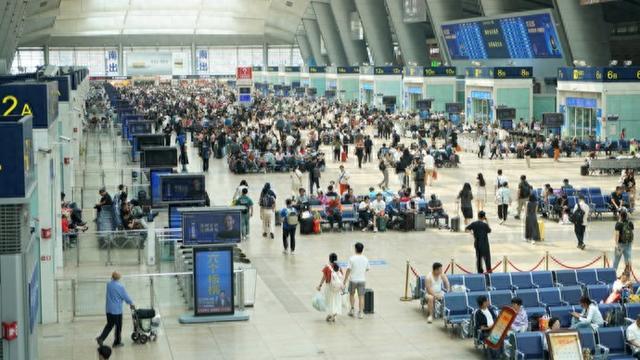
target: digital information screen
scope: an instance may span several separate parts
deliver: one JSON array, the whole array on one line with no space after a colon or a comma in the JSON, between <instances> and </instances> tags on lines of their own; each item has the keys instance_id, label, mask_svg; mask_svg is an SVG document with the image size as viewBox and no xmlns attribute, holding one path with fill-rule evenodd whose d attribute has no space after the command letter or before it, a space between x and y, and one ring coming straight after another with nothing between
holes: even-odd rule
<instances>
[{"instance_id":1,"label":"digital information screen","mask_svg":"<svg viewBox=\"0 0 640 360\"><path fill-rule=\"evenodd\" d=\"M443 34L452 60L499 59L531 59L562 58L562 51L552 16L548 13L530 15L451 24L442 25Z\"/></svg>"},{"instance_id":2,"label":"digital information screen","mask_svg":"<svg viewBox=\"0 0 640 360\"><path fill-rule=\"evenodd\" d=\"M177 149L174 147L146 147L143 151L144 155L140 159L144 158L143 168L173 168L177 167L178 160Z\"/></svg>"},{"instance_id":3,"label":"digital information screen","mask_svg":"<svg viewBox=\"0 0 640 360\"><path fill-rule=\"evenodd\" d=\"M160 175L168 174L172 174L172 169L152 169L149 176L150 180L150 190L151 194L152 206L159 205L161 201Z\"/></svg>"},{"instance_id":4,"label":"digital information screen","mask_svg":"<svg viewBox=\"0 0 640 360\"><path fill-rule=\"evenodd\" d=\"M182 222L182 226L183 244L188 246L239 243L241 239L241 209L228 208L230 209L214 209L206 211L193 211L189 212L185 211L181 212Z\"/></svg>"},{"instance_id":5,"label":"digital information screen","mask_svg":"<svg viewBox=\"0 0 640 360\"><path fill-rule=\"evenodd\" d=\"M151 146L160 147L165 146L164 139L164 134L145 134L143 135L139 134L134 136L135 151L140 151L148 147L153 147Z\"/></svg>"},{"instance_id":6,"label":"digital information screen","mask_svg":"<svg viewBox=\"0 0 640 360\"><path fill-rule=\"evenodd\" d=\"M176 175L160 175L161 197L161 202L174 202L197 201L204 201L205 199L204 175L174 174Z\"/></svg>"},{"instance_id":7,"label":"digital information screen","mask_svg":"<svg viewBox=\"0 0 640 360\"><path fill-rule=\"evenodd\" d=\"M514 120L516 116L516 109L514 108L513 108L500 107L496 108L496 116L498 120Z\"/></svg>"},{"instance_id":8,"label":"digital information screen","mask_svg":"<svg viewBox=\"0 0 640 360\"><path fill-rule=\"evenodd\" d=\"M231 315L234 313L233 265L233 247L212 247L210 248L194 248L194 316Z\"/></svg>"},{"instance_id":9,"label":"digital information screen","mask_svg":"<svg viewBox=\"0 0 640 360\"><path fill-rule=\"evenodd\" d=\"M559 128L563 126L564 124L564 117L562 113L543 113L542 116L542 121L544 126L548 128Z\"/></svg>"}]
</instances>

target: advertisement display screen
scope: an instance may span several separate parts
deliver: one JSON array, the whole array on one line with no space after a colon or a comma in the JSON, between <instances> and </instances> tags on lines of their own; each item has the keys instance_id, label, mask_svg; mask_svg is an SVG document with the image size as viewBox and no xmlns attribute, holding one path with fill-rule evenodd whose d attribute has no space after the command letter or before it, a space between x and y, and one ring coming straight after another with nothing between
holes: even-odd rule
<instances>
[{"instance_id":1,"label":"advertisement display screen","mask_svg":"<svg viewBox=\"0 0 640 360\"><path fill-rule=\"evenodd\" d=\"M178 160L177 149L174 147L148 147L143 150L144 155L144 159L143 168L172 168L177 167Z\"/></svg>"},{"instance_id":2,"label":"advertisement display screen","mask_svg":"<svg viewBox=\"0 0 640 360\"><path fill-rule=\"evenodd\" d=\"M164 135L160 134L139 134L134 136L135 151L140 151L148 147L159 146L165 146L164 139Z\"/></svg>"},{"instance_id":3,"label":"advertisement display screen","mask_svg":"<svg viewBox=\"0 0 640 360\"><path fill-rule=\"evenodd\" d=\"M204 175L176 174L170 175L160 175L161 199L162 202L174 202L197 201L205 201L205 194Z\"/></svg>"},{"instance_id":4,"label":"advertisement display screen","mask_svg":"<svg viewBox=\"0 0 640 360\"><path fill-rule=\"evenodd\" d=\"M452 60L499 59L535 59L562 58L562 52L557 32L552 18L549 13L536 14L459 23L441 25L449 53Z\"/></svg>"},{"instance_id":5,"label":"advertisement display screen","mask_svg":"<svg viewBox=\"0 0 640 360\"><path fill-rule=\"evenodd\" d=\"M497 108L496 109L496 116L498 120L511 120L515 119L516 115L516 108L499 107Z\"/></svg>"},{"instance_id":6,"label":"advertisement display screen","mask_svg":"<svg viewBox=\"0 0 640 360\"><path fill-rule=\"evenodd\" d=\"M558 128L563 126L564 122L564 117L562 113L543 113L542 116L542 121L544 126L548 128Z\"/></svg>"},{"instance_id":7,"label":"advertisement display screen","mask_svg":"<svg viewBox=\"0 0 640 360\"><path fill-rule=\"evenodd\" d=\"M230 315L234 313L233 265L233 247L212 247L210 248L194 248L194 302L195 316Z\"/></svg>"},{"instance_id":8,"label":"advertisement display screen","mask_svg":"<svg viewBox=\"0 0 640 360\"><path fill-rule=\"evenodd\" d=\"M159 205L161 201L161 199L160 176L166 174L171 174L173 169L152 169L149 176L150 182L150 190L151 194L152 206Z\"/></svg>"},{"instance_id":9,"label":"advertisement display screen","mask_svg":"<svg viewBox=\"0 0 640 360\"><path fill-rule=\"evenodd\" d=\"M226 209L214 209L206 211L201 211L181 212L183 241L183 245L203 245L220 244L239 243L241 239L241 209L237 208L228 208Z\"/></svg>"},{"instance_id":10,"label":"advertisement display screen","mask_svg":"<svg viewBox=\"0 0 640 360\"><path fill-rule=\"evenodd\" d=\"M464 105L461 103L447 103L446 102L445 107L447 113L459 113L463 112L464 108Z\"/></svg>"}]
</instances>

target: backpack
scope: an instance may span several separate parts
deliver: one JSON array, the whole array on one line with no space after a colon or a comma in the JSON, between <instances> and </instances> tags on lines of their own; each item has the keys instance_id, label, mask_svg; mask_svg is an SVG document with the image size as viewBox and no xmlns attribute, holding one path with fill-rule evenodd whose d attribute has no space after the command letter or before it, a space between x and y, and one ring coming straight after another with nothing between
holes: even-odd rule
<instances>
[{"instance_id":1,"label":"backpack","mask_svg":"<svg viewBox=\"0 0 640 360\"><path fill-rule=\"evenodd\" d=\"M604 320L606 321L608 327L624 326L625 324L625 315L621 307L617 307L607 312L606 317Z\"/></svg>"},{"instance_id":2,"label":"backpack","mask_svg":"<svg viewBox=\"0 0 640 360\"><path fill-rule=\"evenodd\" d=\"M571 222L577 225L582 225L584 220L584 217L585 213L579 205L576 210L571 214L570 219Z\"/></svg>"},{"instance_id":3,"label":"backpack","mask_svg":"<svg viewBox=\"0 0 640 360\"><path fill-rule=\"evenodd\" d=\"M425 178L425 171L424 167L420 166L416 169L415 173L415 177L416 181L423 181Z\"/></svg>"},{"instance_id":4,"label":"backpack","mask_svg":"<svg viewBox=\"0 0 640 360\"><path fill-rule=\"evenodd\" d=\"M531 187L529 183L527 182L525 182L522 184L520 197L523 198L529 198L529 197L531 194Z\"/></svg>"},{"instance_id":5,"label":"backpack","mask_svg":"<svg viewBox=\"0 0 640 360\"><path fill-rule=\"evenodd\" d=\"M293 209L289 210L286 216L286 221L287 225L292 226L297 226L299 221L297 212Z\"/></svg>"},{"instance_id":6,"label":"backpack","mask_svg":"<svg viewBox=\"0 0 640 360\"><path fill-rule=\"evenodd\" d=\"M315 166L317 167L314 167L312 171L313 173L313 178L318 179L320 178L320 171L319 167Z\"/></svg>"},{"instance_id":7,"label":"backpack","mask_svg":"<svg viewBox=\"0 0 640 360\"><path fill-rule=\"evenodd\" d=\"M259 202L260 207L265 208L271 209L274 205L274 199L272 195L268 193L261 197L261 198Z\"/></svg>"},{"instance_id":8,"label":"backpack","mask_svg":"<svg viewBox=\"0 0 640 360\"><path fill-rule=\"evenodd\" d=\"M624 221L622 224L622 228L620 233L619 242L625 244L630 243L632 242L634 237L633 230L631 223L628 221Z\"/></svg>"},{"instance_id":9,"label":"backpack","mask_svg":"<svg viewBox=\"0 0 640 360\"><path fill-rule=\"evenodd\" d=\"M381 171L385 171L386 169L386 164L385 166L384 162L380 162L379 166L379 170Z\"/></svg>"}]
</instances>

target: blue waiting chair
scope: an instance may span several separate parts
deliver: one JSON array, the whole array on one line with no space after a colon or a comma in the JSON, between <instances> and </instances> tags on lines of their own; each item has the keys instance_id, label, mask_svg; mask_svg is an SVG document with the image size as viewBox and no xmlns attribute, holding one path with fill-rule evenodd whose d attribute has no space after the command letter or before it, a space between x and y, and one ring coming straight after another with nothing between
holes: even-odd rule
<instances>
[{"instance_id":1,"label":"blue waiting chair","mask_svg":"<svg viewBox=\"0 0 640 360\"><path fill-rule=\"evenodd\" d=\"M625 332L623 327L599 327L597 333L599 346L605 354L605 358L610 359L633 359L626 343Z\"/></svg>"},{"instance_id":2,"label":"blue waiting chair","mask_svg":"<svg viewBox=\"0 0 640 360\"><path fill-rule=\"evenodd\" d=\"M555 276L556 282L558 286L572 286L579 285L577 278L576 271L574 270L559 270L555 271Z\"/></svg>"},{"instance_id":3,"label":"blue waiting chair","mask_svg":"<svg viewBox=\"0 0 640 360\"><path fill-rule=\"evenodd\" d=\"M640 313L640 303L629 303L625 304L625 316L627 320L632 322L635 321Z\"/></svg>"},{"instance_id":4,"label":"blue waiting chair","mask_svg":"<svg viewBox=\"0 0 640 360\"><path fill-rule=\"evenodd\" d=\"M621 310L622 308L621 304L617 303L607 304L601 303L603 304L598 304L598 308L603 318L604 320L605 318L605 324L609 313L613 313L612 312Z\"/></svg>"},{"instance_id":5,"label":"blue waiting chair","mask_svg":"<svg viewBox=\"0 0 640 360\"><path fill-rule=\"evenodd\" d=\"M533 277L531 272L515 272L511 274L511 281L513 289L529 289L536 288L539 286L533 281ZM551 273L548 274L551 275ZM551 283L552 286L552 280Z\"/></svg>"},{"instance_id":6,"label":"blue waiting chair","mask_svg":"<svg viewBox=\"0 0 640 360\"><path fill-rule=\"evenodd\" d=\"M593 358L598 360L602 359L606 359L603 350L598 345L596 339L595 332L590 328L579 328L578 331L580 342L581 347L584 349L589 349Z\"/></svg>"},{"instance_id":7,"label":"blue waiting chair","mask_svg":"<svg viewBox=\"0 0 640 360\"><path fill-rule=\"evenodd\" d=\"M607 298L611 292L611 285L600 284L598 285L586 285L586 292L590 299L597 303L599 303L607 299Z\"/></svg>"},{"instance_id":8,"label":"blue waiting chair","mask_svg":"<svg viewBox=\"0 0 640 360\"><path fill-rule=\"evenodd\" d=\"M546 314L546 310L540 302L537 289L526 289L522 290L517 290L515 293L516 297L519 297L522 301L525 309L529 318L534 318L539 317Z\"/></svg>"},{"instance_id":9,"label":"blue waiting chair","mask_svg":"<svg viewBox=\"0 0 640 360\"><path fill-rule=\"evenodd\" d=\"M512 279L510 273L489 273L490 290L508 290L512 288Z\"/></svg>"},{"instance_id":10,"label":"blue waiting chair","mask_svg":"<svg viewBox=\"0 0 640 360\"><path fill-rule=\"evenodd\" d=\"M572 318L571 313L575 311L575 306L554 306L549 308L549 316L558 318L560 322L562 328L569 328L572 322Z\"/></svg>"},{"instance_id":11,"label":"blue waiting chair","mask_svg":"<svg viewBox=\"0 0 640 360\"><path fill-rule=\"evenodd\" d=\"M487 290L485 274L472 274L464 276L464 285L468 291L483 291Z\"/></svg>"},{"instance_id":12,"label":"blue waiting chair","mask_svg":"<svg viewBox=\"0 0 640 360\"><path fill-rule=\"evenodd\" d=\"M502 307L511 305L511 300L513 296L512 292L508 290L495 290L489 292L489 296L490 302L493 307L499 311Z\"/></svg>"},{"instance_id":13,"label":"blue waiting chair","mask_svg":"<svg viewBox=\"0 0 640 360\"><path fill-rule=\"evenodd\" d=\"M514 352L514 359L521 360L543 360L546 358L543 346L543 333L539 332L526 332L524 333L517 333L512 336L511 344L513 344Z\"/></svg>"},{"instance_id":14,"label":"blue waiting chair","mask_svg":"<svg viewBox=\"0 0 640 360\"><path fill-rule=\"evenodd\" d=\"M598 279L596 269L582 269L576 271L576 275L577 279L579 285L585 286L590 285L594 285L601 284Z\"/></svg>"},{"instance_id":15,"label":"blue waiting chair","mask_svg":"<svg viewBox=\"0 0 640 360\"><path fill-rule=\"evenodd\" d=\"M591 198L591 207L596 216L602 218L602 215L611 211L609 206L609 202L607 201L607 197L602 195L592 195Z\"/></svg>"},{"instance_id":16,"label":"blue waiting chair","mask_svg":"<svg viewBox=\"0 0 640 360\"><path fill-rule=\"evenodd\" d=\"M540 305L548 308L549 307L566 305L570 305L561 299L561 294L559 288L544 288L538 290L538 294Z\"/></svg>"},{"instance_id":17,"label":"blue waiting chair","mask_svg":"<svg viewBox=\"0 0 640 360\"><path fill-rule=\"evenodd\" d=\"M536 287L541 288L553 287L554 285L553 276L551 271L538 271L536 272L532 272L531 274L533 285L534 283Z\"/></svg>"},{"instance_id":18,"label":"blue waiting chair","mask_svg":"<svg viewBox=\"0 0 640 360\"><path fill-rule=\"evenodd\" d=\"M447 275L447 278L449 282L450 286L458 285L463 286L464 286L464 276L459 274L456 274L452 275Z\"/></svg>"},{"instance_id":19,"label":"blue waiting chair","mask_svg":"<svg viewBox=\"0 0 640 360\"><path fill-rule=\"evenodd\" d=\"M469 320L470 316L466 293L461 293L458 292L454 293L446 293L443 300L444 316L443 314L445 327L449 325L456 326L460 326L464 322Z\"/></svg>"},{"instance_id":20,"label":"blue waiting chair","mask_svg":"<svg viewBox=\"0 0 640 360\"><path fill-rule=\"evenodd\" d=\"M602 193L601 188L597 187L590 187L589 189L588 187L589 198L593 197L594 196L602 196Z\"/></svg>"},{"instance_id":21,"label":"blue waiting chair","mask_svg":"<svg viewBox=\"0 0 640 360\"><path fill-rule=\"evenodd\" d=\"M598 281L599 281L604 284L613 284L617 279L617 275L615 269L611 268L598 268L600 269L596 269Z\"/></svg>"},{"instance_id":22,"label":"blue waiting chair","mask_svg":"<svg viewBox=\"0 0 640 360\"><path fill-rule=\"evenodd\" d=\"M490 294L486 291L479 291L477 292L471 292L467 293L467 301L470 314L471 313L477 309L478 307L477 299L481 296L485 296L488 300Z\"/></svg>"},{"instance_id":23,"label":"blue waiting chair","mask_svg":"<svg viewBox=\"0 0 640 360\"><path fill-rule=\"evenodd\" d=\"M582 287L575 285L577 286L568 286L560 288L562 300L571 305L578 305L581 297L583 296Z\"/></svg>"}]
</instances>

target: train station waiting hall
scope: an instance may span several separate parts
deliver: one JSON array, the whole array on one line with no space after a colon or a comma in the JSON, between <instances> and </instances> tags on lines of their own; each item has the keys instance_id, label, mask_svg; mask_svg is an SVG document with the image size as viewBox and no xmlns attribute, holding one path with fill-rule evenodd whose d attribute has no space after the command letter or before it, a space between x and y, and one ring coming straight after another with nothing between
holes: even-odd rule
<instances>
[{"instance_id":1,"label":"train station waiting hall","mask_svg":"<svg viewBox=\"0 0 640 360\"><path fill-rule=\"evenodd\" d=\"M0 26L0 168L0 358L13 360L164 359L634 359L640 357L640 286L635 239L636 171L640 170L638 143L640 136L640 53L635 42L640 9L633 1L613 0L514 1L352 0L127 1L65 0L43 2L8 0Z\"/></svg>"}]
</instances>

